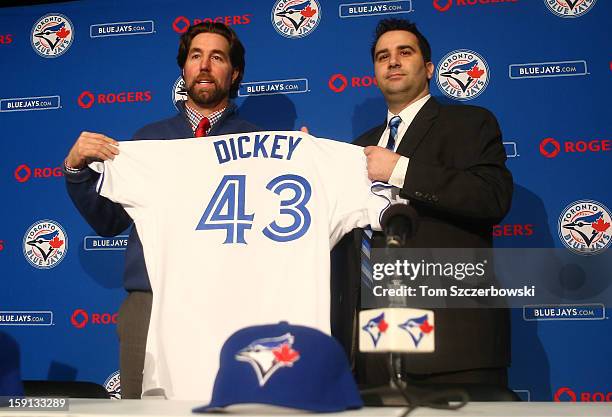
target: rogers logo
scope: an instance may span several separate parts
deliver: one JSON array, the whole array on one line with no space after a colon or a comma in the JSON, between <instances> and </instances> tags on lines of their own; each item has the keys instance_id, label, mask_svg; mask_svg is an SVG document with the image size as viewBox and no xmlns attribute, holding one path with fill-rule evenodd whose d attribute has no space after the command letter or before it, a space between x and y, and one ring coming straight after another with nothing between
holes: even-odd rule
<instances>
[{"instance_id":1,"label":"rogers logo","mask_svg":"<svg viewBox=\"0 0 612 417\"><path fill-rule=\"evenodd\" d=\"M585 402L612 402L612 392L608 392L606 393L598 391L594 392L581 392L578 396L570 387L561 387L555 392L554 397L554 402L578 402L576 401Z\"/></svg>"},{"instance_id":2,"label":"rogers logo","mask_svg":"<svg viewBox=\"0 0 612 417\"><path fill-rule=\"evenodd\" d=\"M519 0L455 0L455 6L465 6L486 5L500 3L515 3ZM434 8L441 12L445 12L449 10L453 4L453 0L433 0L433 4Z\"/></svg>"},{"instance_id":3,"label":"rogers logo","mask_svg":"<svg viewBox=\"0 0 612 417\"><path fill-rule=\"evenodd\" d=\"M564 141L563 144L553 138L549 137L541 140L539 147L540 153L547 158L554 158L562 151L566 153L582 153L591 152L595 153L602 152L607 152L612 150L612 140L595 139L588 141L584 140L572 141Z\"/></svg>"},{"instance_id":4,"label":"rogers logo","mask_svg":"<svg viewBox=\"0 0 612 417\"><path fill-rule=\"evenodd\" d=\"M117 323L118 313L110 314L112 313L96 313L88 314L86 310L80 309L76 309L73 313L70 320L73 326L80 329L85 327L89 323L92 325L108 325Z\"/></svg>"},{"instance_id":5,"label":"rogers logo","mask_svg":"<svg viewBox=\"0 0 612 417\"><path fill-rule=\"evenodd\" d=\"M27 164L21 164L15 169L14 174L15 179L19 182L23 183L29 180L32 176L32 174L34 178L42 178L63 177L62 167L52 167L36 168L35 167L33 171Z\"/></svg>"},{"instance_id":6,"label":"rogers logo","mask_svg":"<svg viewBox=\"0 0 612 417\"><path fill-rule=\"evenodd\" d=\"M349 85L349 80L342 74L338 73L331 76L328 82L328 87L337 94L345 90ZM350 87L355 88L377 86L377 83L375 77L366 75L361 77L357 76L351 77L350 82Z\"/></svg>"},{"instance_id":7,"label":"rogers logo","mask_svg":"<svg viewBox=\"0 0 612 417\"><path fill-rule=\"evenodd\" d=\"M73 313L70 320L73 326L80 329L84 327L87 323L89 321L89 317L86 311L81 309L76 309Z\"/></svg>"},{"instance_id":8,"label":"rogers logo","mask_svg":"<svg viewBox=\"0 0 612 417\"><path fill-rule=\"evenodd\" d=\"M152 98L151 91L122 92L116 93L103 93L95 94L89 91L83 91L77 99L77 103L81 108L88 109L92 107L94 103L97 104L131 103L136 102L150 102Z\"/></svg>"},{"instance_id":9,"label":"rogers logo","mask_svg":"<svg viewBox=\"0 0 612 417\"><path fill-rule=\"evenodd\" d=\"M549 137L542 140L539 147L540 153L544 156L548 158L553 158L557 156L561 148L559 142L554 139Z\"/></svg>"},{"instance_id":10,"label":"rogers logo","mask_svg":"<svg viewBox=\"0 0 612 417\"><path fill-rule=\"evenodd\" d=\"M445 12L449 10L452 5L452 0L433 0L433 5L437 10L441 12ZM443 3L446 2L445 4Z\"/></svg>"},{"instance_id":11,"label":"rogers logo","mask_svg":"<svg viewBox=\"0 0 612 417\"><path fill-rule=\"evenodd\" d=\"M329 88L333 91L337 93L341 92L345 89L348 84L348 81L344 75L340 74L335 74L329 79L328 84Z\"/></svg>"},{"instance_id":12,"label":"rogers logo","mask_svg":"<svg viewBox=\"0 0 612 417\"><path fill-rule=\"evenodd\" d=\"M174 31L180 34L185 33L190 26L203 22L218 22L223 23L228 26L235 25L245 25L251 23L252 13L247 14L228 16L219 16L213 18L209 17L201 19L200 18L196 18L191 21L186 16L180 16L175 19L172 24L172 27Z\"/></svg>"},{"instance_id":13,"label":"rogers logo","mask_svg":"<svg viewBox=\"0 0 612 417\"><path fill-rule=\"evenodd\" d=\"M3 45L12 43L13 40L12 37L14 35L10 34L3 34L5 35L0 35L0 45Z\"/></svg>"},{"instance_id":14,"label":"rogers logo","mask_svg":"<svg viewBox=\"0 0 612 417\"><path fill-rule=\"evenodd\" d=\"M83 91L79 96L77 100L79 106L83 108L88 109L92 106L95 100L94 96L91 92L87 91Z\"/></svg>"},{"instance_id":15,"label":"rogers logo","mask_svg":"<svg viewBox=\"0 0 612 417\"><path fill-rule=\"evenodd\" d=\"M493 226L492 236L497 237L501 237L524 236L532 236L534 233L534 224L503 224Z\"/></svg>"}]
</instances>

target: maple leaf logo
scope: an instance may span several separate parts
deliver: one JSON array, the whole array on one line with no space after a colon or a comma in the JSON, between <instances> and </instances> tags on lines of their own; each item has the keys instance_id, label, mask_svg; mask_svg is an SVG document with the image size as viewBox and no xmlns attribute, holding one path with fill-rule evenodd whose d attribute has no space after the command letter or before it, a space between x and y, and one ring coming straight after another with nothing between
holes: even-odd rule
<instances>
[{"instance_id":1,"label":"maple leaf logo","mask_svg":"<svg viewBox=\"0 0 612 417\"><path fill-rule=\"evenodd\" d=\"M280 349L274 350L273 353L277 361L285 364L289 365L298 360L299 358L299 352L293 349L287 344L283 344Z\"/></svg>"},{"instance_id":2,"label":"maple leaf logo","mask_svg":"<svg viewBox=\"0 0 612 417\"><path fill-rule=\"evenodd\" d=\"M63 39L67 37L70 33L70 31L65 29L65 27L63 27L58 31L56 33L58 37Z\"/></svg>"},{"instance_id":3,"label":"maple leaf logo","mask_svg":"<svg viewBox=\"0 0 612 417\"><path fill-rule=\"evenodd\" d=\"M315 15L317 11L313 9L309 6L308 6L300 12L302 16L307 17L305 18L310 18Z\"/></svg>"},{"instance_id":4,"label":"maple leaf logo","mask_svg":"<svg viewBox=\"0 0 612 417\"><path fill-rule=\"evenodd\" d=\"M598 232L604 232L610 227L610 223L608 222L604 222L603 217L602 215L596 222L595 222L591 225L594 230Z\"/></svg>"},{"instance_id":5,"label":"maple leaf logo","mask_svg":"<svg viewBox=\"0 0 612 417\"><path fill-rule=\"evenodd\" d=\"M477 79L481 77L484 73L484 70L479 69L477 64L471 70L466 73L472 78Z\"/></svg>"},{"instance_id":6,"label":"maple leaf logo","mask_svg":"<svg viewBox=\"0 0 612 417\"><path fill-rule=\"evenodd\" d=\"M49 243L52 248L57 249L61 247L64 243L64 241L59 239L58 236L55 236Z\"/></svg>"},{"instance_id":7,"label":"maple leaf logo","mask_svg":"<svg viewBox=\"0 0 612 417\"><path fill-rule=\"evenodd\" d=\"M388 323L383 319L378 323L378 327L379 329L382 333L386 332L386 331L388 327Z\"/></svg>"},{"instance_id":8,"label":"maple leaf logo","mask_svg":"<svg viewBox=\"0 0 612 417\"><path fill-rule=\"evenodd\" d=\"M425 321L420 327L421 331L426 334L428 334L433 330L433 326L432 326L427 322L429 321Z\"/></svg>"}]
</instances>

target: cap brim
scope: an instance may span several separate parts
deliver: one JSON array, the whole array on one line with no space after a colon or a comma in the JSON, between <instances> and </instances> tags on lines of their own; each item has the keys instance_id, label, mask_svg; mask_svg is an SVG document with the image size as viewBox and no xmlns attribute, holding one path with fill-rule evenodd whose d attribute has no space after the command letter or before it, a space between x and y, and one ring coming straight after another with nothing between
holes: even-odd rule
<instances>
[{"instance_id":1,"label":"cap brim","mask_svg":"<svg viewBox=\"0 0 612 417\"><path fill-rule=\"evenodd\" d=\"M210 404L192 409L193 414L194 413L221 413L226 411L223 407Z\"/></svg>"},{"instance_id":2,"label":"cap brim","mask_svg":"<svg viewBox=\"0 0 612 417\"><path fill-rule=\"evenodd\" d=\"M353 409L358 409L364 407L360 400L356 403L343 405L321 405L315 406L312 404L291 404L268 401L259 401L255 402L251 401L247 402L238 402L226 404L213 404L213 403L192 409L192 413L228 413L232 412L225 407L249 404L259 406L268 406L277 407L299 411L314 413L336 413Z\"/></svg>"}]
</instances>

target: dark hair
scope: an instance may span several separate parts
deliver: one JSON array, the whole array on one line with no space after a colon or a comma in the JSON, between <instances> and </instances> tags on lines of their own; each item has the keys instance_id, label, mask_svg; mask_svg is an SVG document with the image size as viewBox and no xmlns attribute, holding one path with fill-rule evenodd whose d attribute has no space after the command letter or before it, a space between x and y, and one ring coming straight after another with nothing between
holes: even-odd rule
<instances>
[{"instance_id":1,"label":"dark hair","mask_svg":"<svg viewBox=\"0 0 612 417\"><path fill-rule=\"evenodd\" d=\"M375 38L371 47L371 57L374 62L376 45L380 37L385 33L389 31L395 31L400 30L409 32L416 36L420 50L425 62L426 63L431 61L431 48L429 43L422 33L417 29L416 24L404 19L384 19L379 22L375 30Z\"/></svg>"},{"instance_id":2,"label":"dark hair","mask_svg":"<svg viewBox=\"0 0 612 417\"><path fill-rule=\"evenodd\" d=\"M190 26L185 33L181 35L178 52L177 59L178 66L182 69L184 67L192 40L198 35L202 33L211 33L221 35L228 41L230 48L229 58L233 69L238 69L238 76L231 86L230 91L230 98L236 97L239 86L244 74L245 64L245 49L235 32L228 26L219 22L206 21Z\"/></svg>"}]
</instances>

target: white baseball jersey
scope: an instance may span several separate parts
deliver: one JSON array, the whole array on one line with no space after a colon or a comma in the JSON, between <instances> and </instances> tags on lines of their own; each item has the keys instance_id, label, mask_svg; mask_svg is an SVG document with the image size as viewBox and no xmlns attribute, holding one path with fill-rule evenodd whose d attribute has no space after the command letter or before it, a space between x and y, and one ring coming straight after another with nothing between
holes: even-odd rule
<instances>
[{"instance_id":1,"label":"white baseball jersey","mask_svg":"<svg viewBox=\"0 0 612 417\"><path fill-rule=\"evenodd\" d=\"M143 246L146 265L153 292L153 303L147 343L142 395L162 392L170 399L209 400L218 366L221 346L232 333L243 327L284 321L316 328L330 334L330 249L346 233L356 227L371 225L380 231L379 216L389 199L373 194L367 175L363 148L340 142L316 138L301 132L259 132L192 139L121 142L119 155L112 161L106 161L99 185L100 194L122 205L134 220Z\"/></svg>"}]
</instances>

